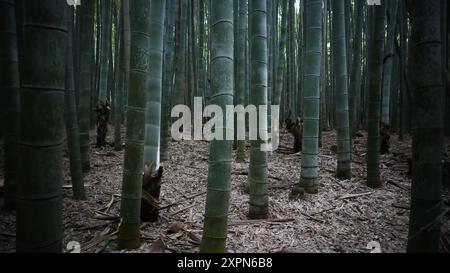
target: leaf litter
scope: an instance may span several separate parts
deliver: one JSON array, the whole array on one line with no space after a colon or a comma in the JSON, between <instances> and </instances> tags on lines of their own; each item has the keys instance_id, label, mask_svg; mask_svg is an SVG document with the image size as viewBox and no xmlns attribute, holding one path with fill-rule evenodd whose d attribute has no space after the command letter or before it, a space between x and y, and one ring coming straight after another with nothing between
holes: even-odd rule
<instances>
[{"instance_id":1,"label":"leaf litter","mask_svg":"<svg viewBox=\"0 0 450 273\"><path fill-rule=\"evenodd\" d=\"M232 162L232 188L230 201L227 251L231 253L317 253L328 252L351 253L370 252L370 245L379 245L383 253L405 252L407 242L411 179L408 175L407 160L410 156L411 138L399 143L396 136L391 138L391 154L381 156L381 173L384 183L383 188L374 190L365 186L366 168L365 164L366 144L366 133L359 133L353 144L352 180L342 181L335 178L337 158L333 148L336 142L335 132L324 132L319 158L319 195L305 195L301 200L289 201L289 194L293 185L299 181L301 155L276 152L268 154L270 211L270 219L257 221L247 219L249 196L245 192L250 153L246 152L246 162ZM209 143L205 141L194 141L172 142L169 149L169 160L163 163L165 169L160 201L160 220L156 223L142 223L141 228L142 248L132 251L117 251L117 232L120 221L120 195L124 152L115 152L111 146L101 149L95 148L95 136L91 137L91 170L85 177L87 201L73 201L70 183L69 163L66 150L64 161L64 245L74 242L80 242L81 252L182 253L198 252L202 234L208 172ZM0 252L15 252L15 214L1 210L0 215ZM448 252L450 248L450 217L443 221L442 251ZM293 146L293 137L283 130L280 144L285 149ZM0 161L0 203L3 196L3 162ZM449 194L447 188L444 192L444 203L449 206ZM114 143L111 131L106 141ZM4 155L0 147L0 158Z\"/></svg>"}]
</instances>

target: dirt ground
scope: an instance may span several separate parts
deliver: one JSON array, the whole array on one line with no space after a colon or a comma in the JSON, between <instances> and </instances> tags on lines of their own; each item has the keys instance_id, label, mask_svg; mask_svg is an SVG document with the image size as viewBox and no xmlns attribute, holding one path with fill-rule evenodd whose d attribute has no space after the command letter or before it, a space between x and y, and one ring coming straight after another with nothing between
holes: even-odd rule
<instances>
[{"instance_id":1,"label":"dirt ground","mask_svg":"<svg viewBox=\"0 0 450 273\"><path fill-rule=\"evenodd\" d=\"M243 192L247 176L241 173L248 171L248 152L246 163L233 163L232 188L229 213L229 232L227 244L228 252L260 253L287 252L337 252L342 253L369 252L368 243L374 241L379 243L383 252L405 252L407 240L411 181L407 174L408 170L407 159L410 155L411 139L399 143L396 135L391 138L391 154L381 156L381 171L384 184L383 189L373 190L365 185L365 167L366 139L365 135L355 139L353 149L353 178L349 181L339 181L334 176L337 162L332 147L337 141L333 132L325 132L319 158L320 170L320 187L318 195L308 195L302 200L290 201L288 197L293 184L300 180L300 155L276 152L269 155L270 219L266 221L247 221L249 196ZM134 252L144 253L159 252L198 252L202 233L208 166L208 142L184 142L171 142L168 161L163 163L165 169L162 186L160 220L156 223L145 223L141 225L142 247ZM88 201L79 202L72 200L68 158L64 159L65 184L64 195L64 246L73 241L81 243L81 252L117 252L117 234L122 175L123 153L114 151L112 147L96 150L92 136L91 172L85 176ZM0 211L0 252L15 252L15 213ZM294 139L284 131L281 140L281 147L291 147ZM450 249L450 233L443 237L443 251ZM450 221L446 218L443 228L444 233L449 231ZM108 142L114 142L110 131ZM444 191L445 197L448 206L448 192ZM4 179L0 175L0 190ZM169 229L175 229L173 234L168 234ZM185 229L174 228L180 225ZM1 174L3 165L0 161Z\"/></svg>"}]
</instances>

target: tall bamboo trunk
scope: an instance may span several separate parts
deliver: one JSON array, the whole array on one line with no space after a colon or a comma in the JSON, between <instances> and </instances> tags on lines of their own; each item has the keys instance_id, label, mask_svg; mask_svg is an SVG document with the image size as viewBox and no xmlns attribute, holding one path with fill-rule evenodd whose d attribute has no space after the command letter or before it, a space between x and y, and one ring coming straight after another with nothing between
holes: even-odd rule
<instances>
[{"instance_id":1,"label":"tall bamboo trunk","mask_svg":"<svg viewBox=\"0 0 450 273\"><path fill-rule=\"evenodd\" d=\"M322 52L322 62L321 66L322 66L321 76L320 97L321 95L320 104L321 109L320 112L320 122L319 147L322 147L322 143L323 131L327 130L328 128L327 113L326 96L328 85L328 38L327 33L328 29L327 16L328 0L323 0L324 6L322 13L322 47L323 45Z\"/></svg>"},{"instance_id":2,"label":"tall bamboo trunk","mask_svg":"<svg viewBox=\"0 0 450 273\"><path fill-rule=\"evenodd\" d=\"M127 114L126 147L125 152L121 207L120 211L122 222L119 229L119 249L134 249L140 247L140 214L143 172L144 164L145 114L146 98L146 93L150 66L149 62L150 54L149 50L150 44L150 25L151 21L150 12L150 0L132 0L130 3L130 27L131 33L130 56L130 72Z\"/></svg>"},{"instance_id":3,"label":"tall bamboo trunk","mask_svg":"<svg viewBox=\"0 0 450 273\"><path fill-rule=\"evenodd\" d=\"M283 79L286 67L286 57L285 52L286 54L287 34L287 18L288 0L281 0L282 10L281 32L279 42L279 53L277 58L278 60L276 77L277 77L274 91L272 101L274 105L281 105L281 98L283 91Z\"/></svg>"},{"instance_id":4,"label":"tall bamboo trunk","mask_svg":"<svg viewBox=\"0 0 450 273\"><path fill-rule=\"evenodd\" d=\"M154 200L159 201L161 186L161 181L163 170L160 166L160 139L161 117L161 102L163 78L164 34L164 27L166 4L166 0L151 0L150 17L150 32L149 61L150 71L148 75L148 83L147 98L145 114L145 131L144 156L145 170L143 184L143 202L141 210L141 221L154 222L158 220L159 214L158 207L154 205ZM148 202L147 193L151 196L152 202Z\"/></svg>"},{"instance_id":5,"label":"tall bamboo trunk","mask_svg":"<svg viewBox=\"0 0 450 273\"><path fill-rule=\"evenodd\" d=\"M337 177L341 179L351 179L351 154L349 126L348 88L348 76L346 46L345 14L344 9L345 5L344 1L332 1L333 11L333 41L334 45L333 50L333 56L335 90L336 111L337 125L338 158Z\"/></svg>"},{"instance_id":6,"label":"tall bamboo trunk","mask_svg":"<svg viewBox=\"0 0 450 273\"><path fill-rule=\"evenodd\" d=\"M112 49L111 42L112 20L112 1L108 0L101 0L101 18L100 53L99 60L100 64L99 79L99 86L98 99L96 101L97 131L97 147L102 147L106 146L106 137L108 129L108 124L110 112L110 107L108 99L109 87L108 81L110 74L110 62L113 62L110 58Z\"/></svg>"},{"instance_id":7,"label":"tall bamboo trunk","mask_svg":"<svg viewBox=\"0 0 450 273\"><path fill-rule=\"evenodd\" d=\"M305 11L308 16L306 21L305 30L306 37L305 44L305 72L303 81L304 113L304 125L302 150L301 171L300 187L304 188L306 192L314 194L318 192L318 163L319 141L320 119L320 96L321 74L322 53L323 47L322 42L323 36L322 31L323 15L322 10L323 0L305 0Z\"/></svg>"},{"instance_id":8,"label":"tall bamboo trunk","mask_svg":"<svg viewBox=\"0 0 450 273\"><path fill-rule=\"evenodd\" d=\"M208 178L208 188L206 200L203 238L200 247L200 252L225 252L227 234L229 201L231 186L232 141L213 139L210 145L210 152ZM211 91L212 95L211 104L218 105L225 113L226 106L233 106L234 68L234 63L233 59L234 53L233 46L234 42L233 33L233 0L223 0L221 1L211 1L209 8L210 19L209 24L209 28L211 47L211 61L210 65L211 73ZM232 131L232 124L228 124L222 128L216 128L216 133L221 131L224 136L226 131ZM226 124L226 120L224 116L222 124Z\"/></svg>"},{"instance_id":9,"label":"tall bamboo trunk","mask_svg":"<svg viewBox=\"0 0 450 273\"><path fill-rule=\"evenodd\" d=\"M237 79L236 77L237 88L234 101L235 105L245 105L246 69L247 61L246 63L245 52L246 44L246 34L248 30L248 0L239 0L238 30L238 34L236 38L238 46L241 50L237 50L236 49L237 61ZM246 154L245 153L245 140L238 140L237 143L236 160L241 162L245 161ZM244 123L245 125L245 116L238 115L237 124Z\"/></svg>"},{"instance_id":10,"label":"tall bamboo trunk","mask_svg":"<svg viewBox=\"0 0 450 273\"><path fill-rule=\"evenodd\" d=\"M250 40L250 60L253 73L251 77L250 104L259 107L263 106L267 107L268 58L267 37L267 0L250 0L249 5L249 16L250 26L249 30ZM250 199L249 218L254 219L264 219L268 217L269 213L268 178L267 153L262 147L265 142L261 135L267 133L267 112L259 110L258 128L259 136L257 140L251 141L250 154L249 176L248 177L250 193ZM251 125L256 126L256 124Z\"/></svg>"},{"instance_id":11,"label":"tall bamboo trunk","mask_svg":"<svg viewBox=\"0 0 450 273\"><path fill-rule=\"evenodd\" d=\"M116 36L118 49L116 51L118 55L116 58L117 62L115 67L116 71L116 81L115 104L114 127L114 147L116 151L122 151L122 138L121 134L122 124L124 113L124 105L125 71L125 49L124 16L124 5L125 1L120 1L120 7L118 17L118 30Z\"/></svg>"},{"instance_id":12,"label":"tall bamboo trunk","mask_svg":"<svg viewBox=\"0 0 450 273\"><path fill-rule=\"evenodd\" d=\"M373 6L368 9L374 13L373 29L371 43L372 41L372 55L370 58L369 90L368 129L367 152L367 186L374 188L378 188L382 186L382 182L380 178L380 105L381 91L382 85L383 67L385 23L385 11L384 0L381 6Z\"/></svg>"},{"instance_id":13,"label":"tall bamboo trunk","mask_svg":"<svg viewBox=\"0 0 450 273\"><path fill-rule=\"evenodd\" d=\"M67 4L63 1L48 0L44 1L27 1L24 6L23 21L23 54L20 102L20 109L19 158L20 166L27 166L27 171L19 173L17 192L17 199L16 248L18 252L61 252L63 235L62 194L62 166L64 138L64 105L66 60L65 55L67 46L66 11ZM43 18L42 14L48 15Z\"/></svg>"},{"instance_id":14,"label":"tall bamboo trunk","mask_svg":"<svg viewBox=\"0 0 450 273\"><path fill-rule=\"evenodd\" d=\"M173 101L173 105L184 104L188 102L185 97L187 91L186 64L186 56L185 52L186 50L187 16L187 0L179 0L178 9L179 19L176 30L177 34L176 44L175 63L175 85L173 95Z\"/></svg>"},{"instance_id":15,"label":"tall bamboo trunk","mask_svg":"<svg viewBox=\"0 0 450 273\"><path fill-rule=\"evenodd\" d=\"M5 163L4 167L5 187L5 201L4 206L7 210L16 208L16 189L18 181L19 169L17 158L18 150L19 120L20 98L20 87L19 60L15 6L15 1L11 0L4 0L0 2L0 16L3 23L0 29L0 38L2 45L0 48L0 99L1 97L0 107L4 114L4 123L0 124L4 129L5 136L4 141Z\"/></svg>"},{"instance_id":16,"label":"tall bamboo trunk","mask_svg":"<svg viewBox=\"0 0 450 273\"><path fill-rule=\"evenodd\" d=\"M78 75L79 83L78 120L81 156L83 172L86 172L90 170L90 125L91 103L91 94L93 85L92 81L93 77L94 39L93 35L94 33L94 1L86 1L81 7L81 18L82 22L81 25L80 48L79 77Z\"/></svg>"},{"instance_id":17,"label":"tall bamboo trunk","mask_svg":"<svg viewBox=\"0 0 450 273\"><path fill-rule=\"evenodd\" d=\"M125 64L124 87L123 92L124 98L124 113L126 113L127 109L129 82L130 75L131 45L131 37L130 14L130 0L121 0L123 1L124 31L123 36L124 34L124 44ZM124 122L126 125L126 115L124 115Z\"/></svg>"},{"instance_id":18,"label":"tall bamboo trunk","mask_svg":"<svg viewBox=\"0 0 450 273\"><path fill-rule=\"evenodd\" d=\"M364 1L356 1L356 11L355 34L355 38L353 44L353 57L352 73L350 83L350 92L352 95L350 102L351 132L352 135L354 135L358 129L360 106L359 104L361 91L361 82L362 70L361 59L362 43L363 23Z\"/></svg>"},{"instance_id":19,"label":"tall bamboo trunk","mask_svg":"<svg viewBox=\"0 0 450 273\"><path fill-rule=\"evenodd\" d=\"M206 65L205 60L205 42L206 34L205 23L206 19L205 8L205 0L200 0L198 4L199 19L198 20L199 43L198 50L199 48L198 63L199 61L198 70L198 79L199 77L198 83L200 91L203 97L203 104L205 104L206 96L206 79L205 70L206 72L205 65Z\"/></svg>"},{"instance_id":20,"label":"tall bamboo trunk","mask_svg":"<svg viewBox=\"0 0 450 273\"><path fill-rule=\"evenodd\" d=\"M70 162L70 170L73 188L72 188L75 200L76 199L82 200L86 198L85 193L82 170L80 146L78 138L79 134L77 119L74 76L73 57L73 10L69 6L66 8L67 16L68 42L66 52L66 76L65 109L65 115L66 131L69 154Z\"/></svg>"},{"instance_id":21,"label":"tall bamboo trunk","mask_svg":"<svg viewBox=\"0 0 450 273\"><path fill-rule=\"evenodd\" d=\"M161 160L163 161L168 159L168 148L170 140L169 131L171 123L170 121L170 117L173 88L174 70L174 32L176 12L176 0L169 0L166 5L167 11L166 21L165 40L164 65L162 107L161 134Z\"/></svg>"},{"instance_id":22,"label":"tall bamboo trunk","mask_svg":"<svg viewBox=\"0 0 450 273\"><path fill-rule=\"evenodd\" d=\"M407 97L406 82L405 72L404 71L406 67L406 45L407 41L406 37L407 31L407 22L406 5L403 1L399 1L399 41L400 45L399 54L400 91L399 108L399 140L404 141L405 127L406 120L405 115L406 101Z\"/></svg>"},{"instance_id":23,"label":"tall bamboo trunk","mask_svg":"<svg viewBox=\"0 0 450 273\"><path fill-rule=\"evenodd\" d=\"M150 16L152 19L150 23L150 34L149 61L150 68L147 93L146 110L146 114L144 154L144 164L152 163L154 168L150 171L154 172L159 169L160 161L160 138L161 116L162 74L163 76L163 53L165 10L165 0L151 0Z\"/></svg>"},{"instance_id":24,"label":"tall bamboo trunk","mask_svg":"<svg viewBox=\"0 0 450 273\"><path fill-rule=\"evenodd\" d=\"M443 75L444 61L442 57L442 41L440 20L441 16L441 0L424 1L412 0L409 4L412 32L411 39L409 71L409 79L411 83L414 113L413 118L413 141L411 206L407 252L439 252L440 230L442 213L441 194L442 172L443 125L444 105L444 89L442 75Z\"/></svg>"},{"instance_id":25,"label":"tall bamboo trunk","mask_svg":"<svg viewBox=\"0 0 450 273\"><path fill-rule=\"evenodd\" d=\"M390 119L390 107L392 103L391 92L392 87L393 83L393 77L394 61L395 53L394 49L397 32L397 24L398 2L397 0L391 0L385 3L387 6L388 22L387 41L383 61L383 75L382 82L383 80L382 93L382 103L381 107L382 111L381 121L383 125L387 126L391 126Z\"/></svg>"}]
</instances>

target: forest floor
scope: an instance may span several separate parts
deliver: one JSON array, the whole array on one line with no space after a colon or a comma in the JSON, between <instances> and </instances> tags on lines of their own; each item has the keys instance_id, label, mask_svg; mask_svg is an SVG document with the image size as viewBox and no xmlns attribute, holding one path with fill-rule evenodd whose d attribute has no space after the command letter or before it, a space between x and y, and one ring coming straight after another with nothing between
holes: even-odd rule
<instances>
[{"instance_id":1,"label":"forest floor","mask_svg":"<svg viewBox=\"0 0 450 273\"><path fill-rule=\"evenodd\" d=\"M249 196L244 192L248 162L232 164L232 188L229 213L229 233L227 243L228 252L262 253L287 252L342 252L346 253L369 252L368 243L374 241L379 243L383 252L405 252L407 239L411 180L408 176L407 159L410 155L411 139L399 143L397 136L391 136L391 154L381 156L381 171L384 184L382 189L372 190L365 185L365 168L366 138L365 133L355 139L353 147L353 178L344 182L334 178L337 162L332 146L337 142L335 132L323 132L323 146L320 150L319 162L320 170L319 195L307 195L301 200L289 201L289 194L293 184L300 179L300 155L275 152L269 155L270 219L265 221L248 221L247 217ZM171 142L168 161L164 162L164 175L160 201L162 209L158 223L145 223L141 225L142 247L134 253L175 252L198 252L202 232L208 168L209 142ZM70 185L69 164L67 156L64 160L65 183L64 190L64 246L71 241L80 242L82 252L117 252L117 234L124 152L115 152L112 147L96 150L93 136L92 141L91 161L92 169L85 177L88 200L81 202L73 200ZM0 211L0 252L13 252L15 248L15 213ZM450 219L446 218L443 227L443 251L450 249ZM281 147L291 147L294 139L284 131L281 138ZM0 161L0 204L2 199L3 167ZM444 196L448 206L449 194L445 190ZM110 131L108 142L114 142Z\"/></svg>"}]
</instances>

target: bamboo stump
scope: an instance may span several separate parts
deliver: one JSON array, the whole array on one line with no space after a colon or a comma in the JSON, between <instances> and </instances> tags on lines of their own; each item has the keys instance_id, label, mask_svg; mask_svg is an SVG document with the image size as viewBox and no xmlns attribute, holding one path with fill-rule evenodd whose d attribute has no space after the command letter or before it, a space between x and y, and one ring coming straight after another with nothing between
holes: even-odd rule
<instances>
[{"instance_id":1,"label":"bamboo stump","mask_svg":"<svg viewBox=\"0 0 450 273\"><path fill-rule=\"evenodd\" d=\"M390 126L387 125L383 125L380 132L380 142L381 140L380 147L380 154L384 155L385 154L389 154L390 152L390 136L389 132L390 130Z\"/></svg>"},{"instance_id":2,"label":"bamboo stump","mask_svg":"<svg viewBox=\"0 0 450 273\"><path fill-rule=\"evenodd\" d=\"M109 103L100 101L97 106L95 110L97 114L97 142L96 147L98 148L105 147L107 143L106 142L106 138L108 127L108 123L109 119L110 111Z\"/></svg>"},{"instance_id":3,"label":"bamboo stump","mask_svg":"<svg viewBox=\"0 0 450 273\"><path fill-rule=\"evenodd\" d=\"M142 222L154 222L158 221L159 213L159 203L160 193L162 181L163 171L163 167L160 167L156 174L152 174L151 169L145 170L143 179L143 183L141 205L141 218Z\"/></svg>"}]
</instances>

